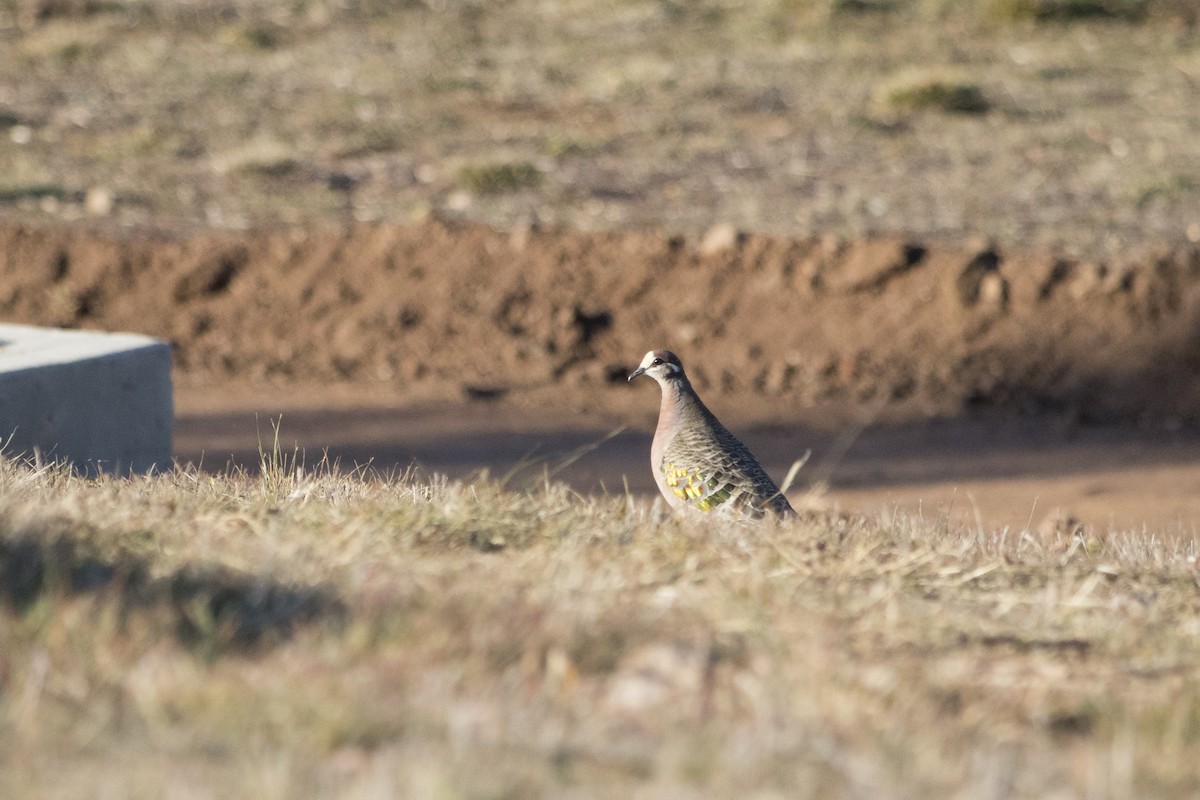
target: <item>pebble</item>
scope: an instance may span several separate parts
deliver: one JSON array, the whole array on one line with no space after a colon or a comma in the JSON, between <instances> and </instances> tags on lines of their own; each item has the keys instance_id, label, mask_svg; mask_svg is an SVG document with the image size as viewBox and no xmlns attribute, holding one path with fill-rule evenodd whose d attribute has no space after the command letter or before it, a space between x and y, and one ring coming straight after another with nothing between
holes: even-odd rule
<instances>
[{"instance_id":1,"label":"pebble","mask_svg":"<svg viewBox=\"0 0 1200 800\"><path fill-rule=\"evenodd\" d=\"M92 216L108 216L114 209L115 199L112 191L105 187L92 187L87 191L84 203L87 213Z\"/></svg>"},{"instance_id":2,"label":"pebble","mask_svg":"<svg viewBox=\"0 0 1200 800\"><path fill-rule=\"evenodd\" d=\"M715 255L730 250L738 244L741 234L731 223L719 223L708 230L703 237L699 246L699 253L704 256Z\"/></svg>"}]
</instances>

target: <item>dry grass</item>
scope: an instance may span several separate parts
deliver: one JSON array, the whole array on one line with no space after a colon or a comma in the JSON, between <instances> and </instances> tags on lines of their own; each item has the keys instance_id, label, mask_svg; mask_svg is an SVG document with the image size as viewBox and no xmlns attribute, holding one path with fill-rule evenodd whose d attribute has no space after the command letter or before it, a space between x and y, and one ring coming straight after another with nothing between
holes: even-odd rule
<instances>
[{"instance_id":1,"label":"dry grass","mask_svg":"<svg viewBox=\"0 0 1200 800\"><path fill-rule=\"evenodd\" d=\"M0 464L0 560L5 609L0 617L0 792L3 796L374 797L1192 797L1200 783L1200 621L1195 542L1163 542L1143 533L1059 534L951 529L933 519L863 520L814 514L797 523L756 527L665 517L622 497L581 498L554 484L514 491L489 480L458 484L306 471L275 457L259 479L179 473L153 478L87 481L53 469Z\"/></svg>"}]
</instances>

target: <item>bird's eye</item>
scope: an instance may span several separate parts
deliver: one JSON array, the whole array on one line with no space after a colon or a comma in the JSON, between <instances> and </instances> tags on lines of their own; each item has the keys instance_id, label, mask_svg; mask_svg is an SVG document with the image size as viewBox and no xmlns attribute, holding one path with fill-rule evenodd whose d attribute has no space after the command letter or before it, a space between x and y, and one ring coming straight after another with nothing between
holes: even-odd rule
<instances>
[{"instance_id":1,"label":"bird's eye","mask_svg":"<svg viewBox=\"0 0 1200 800\"><path fill-rule=\"evenodd\" d=\"M660 358L655 358L652 362L652 366L655 366L660 365L664 363L662 359Z\"/></svg>"}]
</instances>

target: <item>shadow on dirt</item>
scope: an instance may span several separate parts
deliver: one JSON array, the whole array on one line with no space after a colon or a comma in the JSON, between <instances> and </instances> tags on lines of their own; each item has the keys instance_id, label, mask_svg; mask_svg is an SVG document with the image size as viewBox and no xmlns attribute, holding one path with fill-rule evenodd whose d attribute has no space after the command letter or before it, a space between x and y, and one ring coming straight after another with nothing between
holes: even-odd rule
<instances>
[{"instance_id":1,"label":"shadow on dirt","mask_svg":"<svg viewBox=\"0 0 1200 800\"><path fill-rule=\"evenodd\" d=\"M1188 429L1080 425L1070 418L982 413L957 418L892 425L866 425L828 432L793 425L734 429L772 474L783 476L792 462L811 450L811 458L799 474L796 489L819 483L835 488L884 488L895 485L1021 477L1055 477L1137 465L1150 466L1200 462L1200 434ZM461 478L486 470L494 477L509 476L513 485L538 484L548 476L583 492L656 493L649 464L650 431L608 430L594 423L571 427L549 424L532 415L499 426L471 411L433 410L425 412L382 408L374 409L290 411L282 415L280 448L297 451L311 464L326 457L346 468L362 464L384 474L411 468ZM270 415L234 412L204 415L181 415L176 424L176 459L217 473L233 466L255 472L259 463L259 428Z\"/></svg>"}]
</instances>

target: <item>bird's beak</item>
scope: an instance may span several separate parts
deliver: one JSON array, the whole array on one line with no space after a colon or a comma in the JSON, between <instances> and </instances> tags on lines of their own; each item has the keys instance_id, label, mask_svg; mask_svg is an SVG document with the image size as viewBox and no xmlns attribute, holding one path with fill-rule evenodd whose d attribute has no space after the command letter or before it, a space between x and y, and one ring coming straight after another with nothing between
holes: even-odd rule
<instances>
[{"instance_id":1,"label":"bird's beak","mask_svg":"<svg viewBox=\"0 0 1200 800\"><path fill-rule=\"evenodd\" d=\"M638 367L634 372L629 375L627 380L630 381L637 377L645 372L645 367Z\"/></svg>"}]
</instances>

